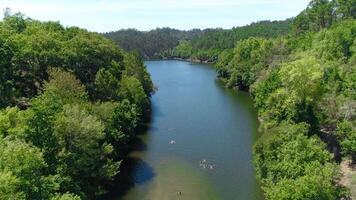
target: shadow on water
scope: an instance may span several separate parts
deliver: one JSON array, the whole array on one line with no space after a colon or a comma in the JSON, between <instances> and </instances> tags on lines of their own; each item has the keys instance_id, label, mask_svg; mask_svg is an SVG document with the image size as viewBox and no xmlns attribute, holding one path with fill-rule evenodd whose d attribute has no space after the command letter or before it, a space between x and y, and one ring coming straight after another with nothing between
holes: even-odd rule
<instances>
[{"instance_id":1,"label":"shadow on water","mask_svg":"<svg viewBox=\"0 0 356 200\"><path fill-rule=\"evenodd\" d=\"M115 198L113 199L120 199L127 194L128 191L136 185L140 185L145 183L151 180L155 175L155 174L152 167L151 167L145 162L138 158L127 157L123 162L120 168L120 172L116 179L114 183L115 187L111 189L111 190L103 199L111 200L114 196Z\"/></svg>"},{"instance_id":2,"label":"shadow on water","mask_svg":"<svg viewBox=\"0 0 356 200\"><path fill-rule=\"evenodd\" d=\"M128 148L125 153L126 155L121 164L120 169L120 173L115 177L114 181L107 186L108 193L104 195L99 199L104 200L118 200L127 194L128 191L136 185L140 185L145 183L151 180L155 175L154 169L145 162L140 158L136 156L132 156L131 153L136 152L142 152L147 151L147 145L140 136L146 135L148 130L154 128L151 127L152 115L152 110L150 110L145 116L144 122L138 127L137 132L137 136L130 141L128 145Z\"/></svg>"}]
</instances>

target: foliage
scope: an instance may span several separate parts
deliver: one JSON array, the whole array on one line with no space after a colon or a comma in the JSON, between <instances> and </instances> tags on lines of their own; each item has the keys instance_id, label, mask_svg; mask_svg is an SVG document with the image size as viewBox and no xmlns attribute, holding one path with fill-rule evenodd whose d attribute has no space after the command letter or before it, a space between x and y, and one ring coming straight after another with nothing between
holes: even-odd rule
<instances>
[{"instance_id":1,"label":"foliage","mask_svg":"<svg viewBox=\"0 0 356 200\"><path fill-rule=\"evenodd\" d=\"M326 150L325 144L319 140L318 136L335 149L340 145L342 155L351 159L355 162L355 94L355 51L356 26L353 14L355 7L354 0L344 1L313 0L306 9L293 19L293 31L288 35L270 39L250 38L239 41L235 46L234 51L230 50L221 51L215 66L219 77L229 87L250 90L261 121L260 130L264 133L254 148L254 162L267 199L337 199L344 195L337 185L339 174L332 158Z\"/></svg>"},{"instance_id":2,"label":"foliage","mask_svg":"<svg viewBox=\"0 0 356 200\"><path fill-rule=\"evenodd\" d=\"M68 106L64 106L63 112L59 114L56 120L54 130L54 135L58 142L59 151L57 157L58 160L57 171L64 180L63 186L62 190L76 193L85 192L85 194L90 194L94 192L98 194L102 193L100 186L100 182L112 180L116 173L117 175L119 163L112 160L109 157L113 150L112 146L104 142L105 135L104 130L104 125L96 117L92 116L85 111L80 109L78 105Z\"/></svg>"},{"instance_id":3,"label":"foliage","mask_svg":"<svg viewBox=\"0 0 356 200\"><path fill-rule=\"evenodd\" d=\"M0 141L0 167L1 181L10 183L9 188L4 188L3 183L1 189L4 194L10 196L14 195L17 197L25 199L46 199L50 196L51 190L52 192L55 188L56 183L52 183L52 179L49 177L43 176L42 173L46 166L46 164L39 149L31 146L31 145L19 140L14 140L6 139ZM11 193L8 192L15 192Z\"/></svg>"},{"instance_id":4,"label":"foliage","mask_svg":"<svg viewBox=\"0 0 356 200\"><path fill-rule=\"evenodd\" d=\"M0 140L0 199L41 199L64 200L94 199L106 192L107 187L117 174L128 142L133 138L145 112L149 109L149 98L154 88L149 74L140 58L135 54L124 52L112 42L95 33L73 27L66 28L55 22L41 22L26 18L21 14L12 15L7 11L4 21L0 22L0 53L4 56L0 57L0 109Z\"/></svg>"},{"instance_id":5,"label":"foliage","mask_svg":"<svg viewBox=\"0 0 356 200\"><path fill-rule=\"evenodd\" d=\"M183 31L169 28L157 28L157 29L145 32L146 31L140 31L133 29L126 29L112 32L104 33L103 35L108 38L114 41L121 47L125 50L130 51L136 51L144 58L155 58L159 57L159 53L166 50L171 49L178 45L180 40L190 40L196 37L209 30L205 30L195 29L187 31Z\"/></svg>"},{"instance_id":6,"label":"foliage","mask_svg":"<svg viewBox=\"0 0 356 200\"><path fill-rule=\"evenodd\" d=\"M272 43L266 39L258 38L249 38L241 41L236 44L236 48L234 50L234 55L231 60L226 67L218 68L219 72L224 74L231 75L224 77L228 80L227 85L230 87L239 87L243 89L248 87L257 79L256 75L258 75L261 71L267 67L269 55L272 49Z\"/></svg>"},{"instance_id":7,"label":"foliage","mask_svg":"<svg viewBox=\"0 0 356 200\"><path fill-rule=\"evenodd\" d=\"M345 156L349 156L353 161L354 163L356 160L356 128L355 121L351 122L346 120L341 122L338 125L336 133L337 136L340 141L342 152Z\"/></svg>"},{"instance_id":8,"label":"foliage","mask_svg":"<svg viewBox=\"0 0 356 200\"><path fill-rule=\"evenodd\" d=\"M80 197L69 193L66 193L62 195L57 195L51 198L51 200L78 200L82 199Z\"/></svg>"},{"instance_id":9,"label":"foliage","mask_svg":"<svg viewBox=\"0 0 356 200\"><path fill-rule=\"evenodd\" d=\"M258 175L263 184L263 188L266 193L267 199L319 199L336 199L337 191L333 185L333 181L335 177L335 166L330 163L331 157L319 140L315 138L308 138L306 135L308 130L305 124L291 124L283 123L275 128L268 130L255 146L254 151L256 157L254 160Z\"/></svg>"},{"instance_id":10,"label":"foliage","mask_svg":"<svg viewBox=\"0 0 356 200\"><path fill-rule=\"evenodd\" d=\"M162 57L175 58L189 58L203 62L209 62L213 63L218 62L219 57L224 55L219 54L225 50L233 49L235 44L240 41L251 37L262 38L274 38L289 33L291 29L291 21L290 19L282 21L262 21L245 26L240 27L236 27L228 30L222 29L205 30L200 36L188 41L181 41L178 46L172 49L160 52Z\"/></svg>"}]
</instances>

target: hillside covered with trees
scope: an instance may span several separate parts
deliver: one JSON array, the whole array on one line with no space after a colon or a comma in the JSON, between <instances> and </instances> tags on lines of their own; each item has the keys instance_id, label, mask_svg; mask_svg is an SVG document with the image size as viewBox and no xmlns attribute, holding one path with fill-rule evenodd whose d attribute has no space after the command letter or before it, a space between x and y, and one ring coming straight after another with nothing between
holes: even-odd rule
<instances>
[{"instance_id":1,"label":"hillside covered with trees","mask_svg":"<svg viewBox=\"0 0 356 200\"><path fill-rule=\"evenodd\" d=\"M218 75L227 87L250 91L257 109L260 121L260 131L264 132L254 148L254 164L268 200L337 199L348 196L350 192L339 186L340 173L338 164L342 159L351 160L352 164L356 163L356 46L356 2L352 0L313 0L304 11L293 20L293 32L285 36L281 36L271 39L263 37L252 37L238 41L233 49L228 49L221 52L215 65ZM354 196L356 191L352 191Z\"/></svg>"},{"instance_id":2,"label":"hillside covered with trees","mask_svg":"<svg viewBox=\"0 0 356 200\"><path fill-rule=\"evenodd\" d=\"M194 29L187 31L178 30L169 28L159 28L149 31L140 31L132 29L121 30L102 34L106 37L116 42L119 46L128 51L137 51L144 59L175 58L192 58L210 62L217 59L217 55L222 49L233 48L236 41L253 36L257 36L271 38L286 34L291 31L291 20L286 20L284 21L262 21L245 26L228 29L223 29L219 28L213 29Z\"/></svg>"},{"instance_id":3,"label":"hillside covered with trees","mask_svg":"<svg viewBox=\"0 0 356 200\"><path fill-rule=\"evenodd\" d=\"M7 10L4 19L0 23L0 187L0 199L24 200L35 199L69 200L94 199L105 193L107 188L118 173L127 143L134 135L150 105L149 97L154 88L149 75L138 55L125 52L112 42L98 34L74 27L66 28L55 22L42 22L26 18L19 13L13 15Z\"/></svg>"},{"instance_id":4,"label":"hillside covered with trees","mask_svg":"<svg viewBox=\"0 0 356 200\"><path fill-rule=\"evenodd\" d=\"M291 32L292 28L292 24L290 19L282 21L263 21L252 23L249 25L234 28L226 30L221 29L216 31L211 32L207 32L198 37L196 37L191 40L185 40L183 39L179 41L179 45L171 49L160 52L160 58L180 58L193 60L199 62L209 62L211 63L216 61L221 51L233 48L236 42L247 38L252 37L275 38L279 36L285 35Z\"/></svg>"},{"instance_id":5,"label":"hillside covered with trees","mask_svg":"<svg viewBox=\"0 0 356 200\"><path fill-rule=\"evenodd\" d=\"M105 33L103 35L108 38L114 41L122 48L127 51L137 51L143 58L150 59L155 58L159 58L159 53L164 50L171 49L178 45L180 40L191 40L199 36L205 32L214 32L218 30L214 29L207 29L205 30L195 29L187 31L183 31L175 29L167 28L159 28L149 31L140 31L133 29L125 29L117 31Z\"/></svg>"}]
</instances>

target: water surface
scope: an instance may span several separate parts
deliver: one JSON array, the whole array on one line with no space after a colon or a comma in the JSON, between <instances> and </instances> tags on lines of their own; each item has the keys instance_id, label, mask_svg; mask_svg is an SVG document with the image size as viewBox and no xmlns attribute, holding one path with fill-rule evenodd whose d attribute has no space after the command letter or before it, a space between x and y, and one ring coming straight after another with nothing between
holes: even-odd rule
<instances>
[{"instance_id":1,"label":"water surface","mask_svg":"<svg viewBox=\"0 0 356 200\"><path fill-rule=\"evenodd\" d=\"M252 164L252 146L257 136L257 117L252 105L252 101L246 93L233 91L222 87L216 79L216 74L211 66L180 61L147 61L146 65L158 90L152 97L152 119L147 132L139 136L136 141L137 149L129 154L129 158L124 163L122 170L126 181L119 186L124 188L119 199L128 200L221 200L259 200L263 199L255 178L255 174Z\"/></svg>"}]
</instances>

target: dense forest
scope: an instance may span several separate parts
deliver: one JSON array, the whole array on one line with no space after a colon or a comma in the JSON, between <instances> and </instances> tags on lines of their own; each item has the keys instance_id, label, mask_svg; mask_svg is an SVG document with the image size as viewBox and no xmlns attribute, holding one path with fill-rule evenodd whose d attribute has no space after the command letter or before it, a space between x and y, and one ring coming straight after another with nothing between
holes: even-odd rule
<instances>
[{"instance_id":1,"label":"dense forest","mask_svg":"<svg viewBox=\"0 0 356 200\"><path fill-rule=\"evenodd\" d=\"M130 51L138 51L141 56L146 59L175 58L186 58L190 57L204 61L212 61L216 60L218 52L222 49L233 48L236 41L253 36L257 36L271 38L286 34L291 31L291 20L285 20L283 21L262 21L245 26L228 29L222 29L220 28L199 30L201 29L193 29L188 31L184 31L168 28L158 28L154 30L143 32L133 29L120 30L103 34L106 37L114 41L125 50Z\"/></svg>"},{"instance_id":2,"label":"dense forest","mask_svg":"<svg viewBox=\"0 0 356 200\"><path fill-rule=\"evenodd\" d=\"M219 77L229 87L249 91L253 98L261 122L260 129L264 134L254 147L254 164L267 199L271 200L304 199L338 199L349 195L348 191L338 185L340 173L338 164L343 158L356 164L356 18L356 0L313 0L304 11L299 14L293 21L292 32L285 36L281 36L271 39L263 37L251 37L237 42L232 50L228 49L221 52L215 65Z\"/></svg>"},{"instance_id":3,"label":"dense forest","mask_svg":"<svg viewBox=\"0 0 356 200\"><path fill-rule=\"evenodd\" d=\"M116 42L122 48L127 51L138 51L142 58L150 59L155 58L159 58L159 52L166 50L171 49L178 45L180 40L191 40L197 37L206 32L214 32L218 29L207 29L205 30L195 29L187 31L183 31L175 29L167 28L158 28L150 31L140 31L133 29L125 29L117 31L105 33L103 35L108 38Z\"/></svg>"},{"instance_id":4,"label":"dense forest","mask_svg":"<svg viewBox=\"0 0 356 200\"><path fill-rule=\"evenodd\" d=\"M291 32L292 28L291 20L289 19L282 21L263 21L251 24L246 26L238 27L227 30L222 29L210 32L206 32L200 36L196 37L191 40L185 40L183 39L179 41L179 45L173 48L163 51L159 54L161 58L178 58L189 59L198 62L208 62L212 63L216 61L221 51L228 49L232 49L236 42L250 37L254 37L275 38L282 35L285 35Z\"/></svg>"},{"instance_id":5,"label":"dense forest","mask_svg":"<svg viewBox=\"0 0 356 200\"><path fill-rule=\"evenodd\" d=\"M107 188L118 173L127 143L135 134L150 106L149 98L153 90L153 85L141 59L137 55L124 52L114 43L98 34L74 27L66 28L55 22L42 22L26 18L20 13L12 14L7 9L4 19L0 23L0 191L0 199L8 200L35 199L70 200L93 199L105 193Z\"/></svg>"}]
</instances>

